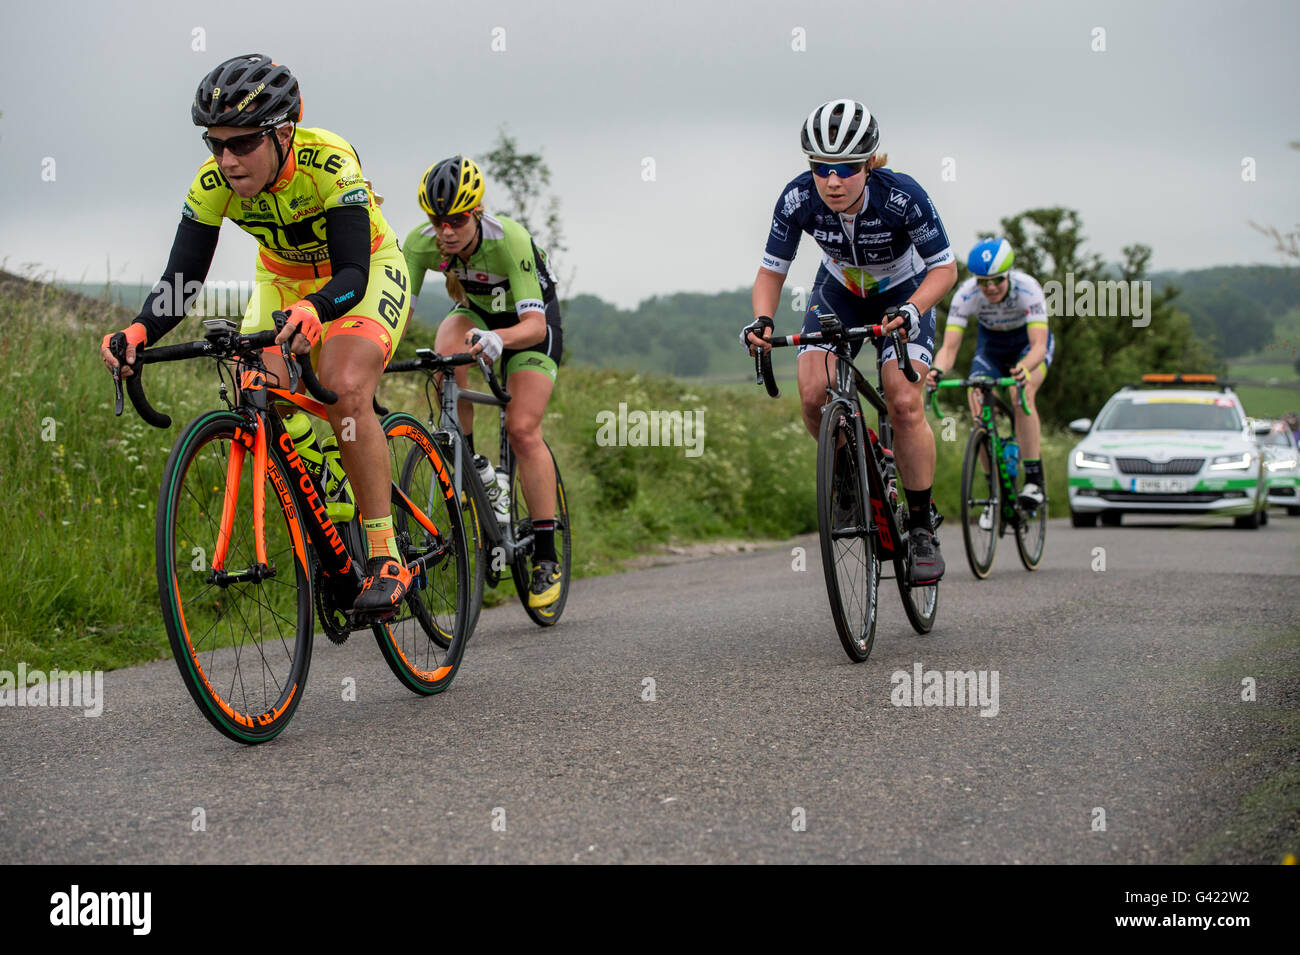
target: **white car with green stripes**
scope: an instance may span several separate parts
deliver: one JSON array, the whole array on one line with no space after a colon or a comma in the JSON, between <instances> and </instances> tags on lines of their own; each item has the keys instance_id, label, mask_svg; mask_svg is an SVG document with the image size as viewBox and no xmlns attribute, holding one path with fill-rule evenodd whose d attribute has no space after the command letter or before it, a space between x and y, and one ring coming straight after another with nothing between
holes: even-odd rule
<instances>
[{"instance_id":1,"label":"white car with green stripes","mask_svg":"<svg viewBox=\"0 0 1300 955\"><path fill-rule=\"evenodd\" d=\"M1248 421L1237 394L1208 375L1145 375L1141 386L1125 386L1108 400L1095 419L1076 419L1068 427L1085 436L1069 454L1069 504L1073 526L1118 525L1124 514L1201 514L1235 518L1236 527L1255 528L1267 522L1267 480L1260 443L1269 426Z\"/></svg>"}]
</instances>

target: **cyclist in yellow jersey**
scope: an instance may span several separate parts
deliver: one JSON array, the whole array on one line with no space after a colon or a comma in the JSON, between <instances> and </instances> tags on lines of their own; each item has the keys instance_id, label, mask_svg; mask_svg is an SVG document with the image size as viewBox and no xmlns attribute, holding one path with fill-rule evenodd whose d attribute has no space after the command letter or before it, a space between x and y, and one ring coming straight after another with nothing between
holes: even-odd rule
<instances>
[{"instance_id":1,"label":"cyclist in yellow jersey","mask_svg":"<svg viewBox=\"0 0 1300 955\"><path fill-rule=\"evenodd\" d=\"M394 539L390 494L391 475L384 435L371 406L376 386L403 332L409 309L409 283L402 255L350 144L327 130L298 128L303 106L298 84L288 69L258 54L231 58L218 66L200 83L192 109L193 123L206 128L203 138L213 154L200 168L187 196L166 270L125 333L127 363L134 362L137 347L154 343L180 322L208 274L223 219L230 219L259 242L255 291L244 314L243 332L273 328L272 313L282 309L289 318L276 343L289 341L295 354L315 352L319 380L340 397L327 411L370 544L366 581L354 607L360 612L380 614L397 609L413 578L400 561ZM268 349L263 357L270 374L288 380L278 349ZM109 334L100 351L110 370L119 365L108 349Z\"/></svg>"}]
</instances>

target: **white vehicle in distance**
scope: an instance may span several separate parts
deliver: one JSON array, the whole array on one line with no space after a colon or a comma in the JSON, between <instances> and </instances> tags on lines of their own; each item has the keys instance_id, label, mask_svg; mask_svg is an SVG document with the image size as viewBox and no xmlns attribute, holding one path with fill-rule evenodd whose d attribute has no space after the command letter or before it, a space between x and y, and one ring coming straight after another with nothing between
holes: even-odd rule
<instances>
[{"instance_id":1,"label":"white vehicle in distance","mask_svg":"<svg viewBox=\"0 0 1300 955\"><path fill-rule=\"evenodd\" d=\"M1300 517L1300 448L1293 433L1284 421L1271 422L1272 431L1260 439L1265 458L1268 504L1286 506L1288 515Z\"/></svg>"},{"instance_id":2,"label":"white vehicle in distance","mask_svg":"<svg viewBox=\"0 0 1300 955\"><path fill-rule=\"evenodd\" d=\"M1070 453L1068 467L1070 512L1073 526L1120 525L1124 513L1215 515L1234 518L1236 527L1254 529L1267 522L1266 479L1259 439L1270 431L1268 424L1249 425L1237 394L1212 375L1147 374L1141 386L1126 385L1106 402L1095 420L1083 418L1070 422L1070 430L1085 436Z\"/></svg>"}]
</instances>

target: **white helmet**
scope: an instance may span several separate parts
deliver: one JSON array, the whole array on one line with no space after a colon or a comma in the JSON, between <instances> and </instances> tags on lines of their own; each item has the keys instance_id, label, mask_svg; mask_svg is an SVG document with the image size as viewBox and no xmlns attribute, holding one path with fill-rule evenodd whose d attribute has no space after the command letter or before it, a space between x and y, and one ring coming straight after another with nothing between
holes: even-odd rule
<instances>
[{"instance_id":1,"label":"white helmet","mask_svg":"<svg viewBox=\"0 0 1300 955\"><path fill-rule=\"evenodd\" d=\"M801 131L801 148L809 158L864 160L876 153L879 143L879 128L875 119L863 104L848 98L826 102L810 114Z\"/></svg>"}]
</instances>

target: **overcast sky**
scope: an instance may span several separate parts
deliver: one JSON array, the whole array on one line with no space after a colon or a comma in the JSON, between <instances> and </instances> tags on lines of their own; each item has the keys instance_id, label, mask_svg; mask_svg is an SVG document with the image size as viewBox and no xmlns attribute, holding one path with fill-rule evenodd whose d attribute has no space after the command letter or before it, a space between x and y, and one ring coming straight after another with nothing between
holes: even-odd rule
<instances>
[{"instance_id":1,"label":"overcast sky","mask_svg":"<svg viewBox=\"0 0 1300 955\"><path fill-rule=\"evenodd\" d=\"M505 123L524 149L541 152L552 170L570 248L561 262L575 274L570 293L590 292L627 307L653 294L731 289L751 284L780 188L804 168L797 131L810 110L828 98L857 97L877 115L892 168L913 175L932 196L959 256L1001 217L1038 206L1063 205L1080 210L1091 249L1114 261L1126 243L1150 244L1156 270L1282 261L1248 219L1295 229L1300 209L1300 124L1299 3L1289 2L852 2L626 2L607 0L453 3L316 0L308 6L257 2L52 2L6 6L0 57L0 257L11 271L35 262L61 279L114 280L154 282L163 268L186 190L206 152L188 115L195 88L207 70L232 55L262 51L294 70L305 94L304 125L328 128L353 142L399 236L422 220L414 192L424 168L449 154L482 152ZM251 279L253 241L227 224L210 279ZM806 237L789 283L810 283L819 253ZM1244 158L1254 158L1255 180L1243 181ZM54 182L41 177L46 157L54 159ZM942 179L945 159L952 159L955 181ZM646 158L654 159L654 181L643 179ZM504 190L488 181L487 206Z\"/></svg>"}]
</instances>

